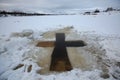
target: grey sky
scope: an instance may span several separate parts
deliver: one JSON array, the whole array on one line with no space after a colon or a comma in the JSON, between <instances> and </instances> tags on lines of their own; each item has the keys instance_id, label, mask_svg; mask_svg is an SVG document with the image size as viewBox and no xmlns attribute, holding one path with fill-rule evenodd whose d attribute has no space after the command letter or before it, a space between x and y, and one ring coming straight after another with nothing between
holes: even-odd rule
<instances>
[{"instance_id":1,"label":"grey sky","mask_svg":"<svg viewBox=\"0 0 120 80\"><path fill-rule=\"evenodd\" d=\"M120 8L120 0L0 0L0 9L17 10L17 9L20 10L18 9L23 10L33 10L48 9L76 9L87 8L102 7L108 7L113 6L111 7L116 7Z\"/></svg>"}]
</instances>

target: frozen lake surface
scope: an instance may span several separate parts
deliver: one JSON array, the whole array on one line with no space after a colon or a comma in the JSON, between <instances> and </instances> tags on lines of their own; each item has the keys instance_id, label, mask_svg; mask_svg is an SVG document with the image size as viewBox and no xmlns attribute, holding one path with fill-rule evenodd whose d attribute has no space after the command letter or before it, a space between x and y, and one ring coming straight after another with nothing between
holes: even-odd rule
<instances>
[{"instance_id":1,"label":"frozen lake surface","mask_svg":"<svg viewBox=\"0 0 120 80\"><path fill-rule=\"evenodd\" d=\"M97 15L70 15L48 16L38 16L16 17L11 17L13 16L5 17L0 17L0 66L0 76L0 80L68 80L119 80L120 78L120 45L120 12L116 12L114 11L112 12L104 13L100 13ZM59 32L60 33L65 33L66 39L67 40L83 40L87 45L83 47L73 48L75 47L67 47L67 51L70 59L71 65L73 66L73 70L66 72L59 73L55 72L50 72L49 69L51 56L53 49L53 47L43 48L45 47L36 47L36 44L40 41L55 41L55 34Z\"/></svg>"}]
</instances>

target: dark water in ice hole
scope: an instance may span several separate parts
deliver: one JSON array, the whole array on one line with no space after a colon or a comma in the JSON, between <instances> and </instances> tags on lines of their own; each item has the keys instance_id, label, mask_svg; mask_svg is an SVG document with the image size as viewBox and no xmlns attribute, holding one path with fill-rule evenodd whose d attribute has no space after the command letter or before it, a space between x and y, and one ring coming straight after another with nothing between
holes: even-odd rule
<instances>
[{"instance_id":1,"label":"dark water in ice hole","mask_svg":"<svg viewBox=\"0 0 120 80\"><path fill-rule=\"evenodd\" d=\"M68 71L72 70L72 66L67 53L66 47L78 47L85 46L85 44L81 41L71 41L65 42L65 34L63 33L56 33L56 38L55 47L51 56L51 57L50 71Z\"/></svg>"}]
</instances>

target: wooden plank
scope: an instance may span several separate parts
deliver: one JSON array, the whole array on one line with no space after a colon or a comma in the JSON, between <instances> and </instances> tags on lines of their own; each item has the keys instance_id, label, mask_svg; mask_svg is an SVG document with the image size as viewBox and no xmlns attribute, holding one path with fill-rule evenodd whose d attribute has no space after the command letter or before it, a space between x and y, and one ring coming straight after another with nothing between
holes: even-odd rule
<instances>
[{"instance_id":1,"label":"wooden plank","mask_svg":"<svg viewBox=\"0 0 120 80\"><path fill-rule=\"evenodd\" d=\"M55 42L53 41L39 41L41 42L37 42L39 43L35 46L40 47L54 47L55 46Z\"/></svg>"}]
</instances>

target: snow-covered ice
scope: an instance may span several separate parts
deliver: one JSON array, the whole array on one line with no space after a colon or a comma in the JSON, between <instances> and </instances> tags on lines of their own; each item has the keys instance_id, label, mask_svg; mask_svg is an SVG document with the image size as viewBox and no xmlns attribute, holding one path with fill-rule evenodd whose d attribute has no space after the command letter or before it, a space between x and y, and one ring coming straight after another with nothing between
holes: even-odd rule
<instances>
[{"instance_id":1,"label":"snow-covered ice","mask_svg":"<svg viewBox=\"0 0 120 80\"><path fill-rule=\"evenodd\" d=\"M0 17L0 70L0 80L67 80L65 79L72 80L119 80L120 78L120 32L119 34L120 28L120 12L116 12L112 11L114 12L102 13L97 14L99 15L71 15L49 16L43 16L15 17L9 16L11 17ZM57 72L50 72L49 70L50 60L50 56L52 52L53 48L50 48L36 47L37 42L41 40L45 41L46 40L55 40L55 33L58 32L64 32L66 35L66 40L82 40L88 45L84 47L72 48L67 48L71 63L72 64L74 69L70 71L66 72L59 73ZM20 65L21 63L21 66L17 66Z\"/></svg>"},{"instance_id":2,"label":"snow-covered ice","mask_svg":"<svg viewBox=\"0 0 120 80\"><path fill-rule=\"evenodd\" d=\"M118 33L119 35L120 15L120 11L116 12L112 11L114 12L103 13L101 12L100 14L96 15L64 15L58 16L60 15L56 16L40 16L30 17L32 16L24 17L6 17L2 18L1 16L0 21L0 34L10 34L11 32L15 32L22 31L24 29L41 30L42 30L42 31L47 29L47 30L52 28L53 29L59 26L61 27L62 26L71 26L73 25L78 31L78 29L82 31L96 31L100 33L110 33L108 34Z\"/></svg>"}]
</instances>

